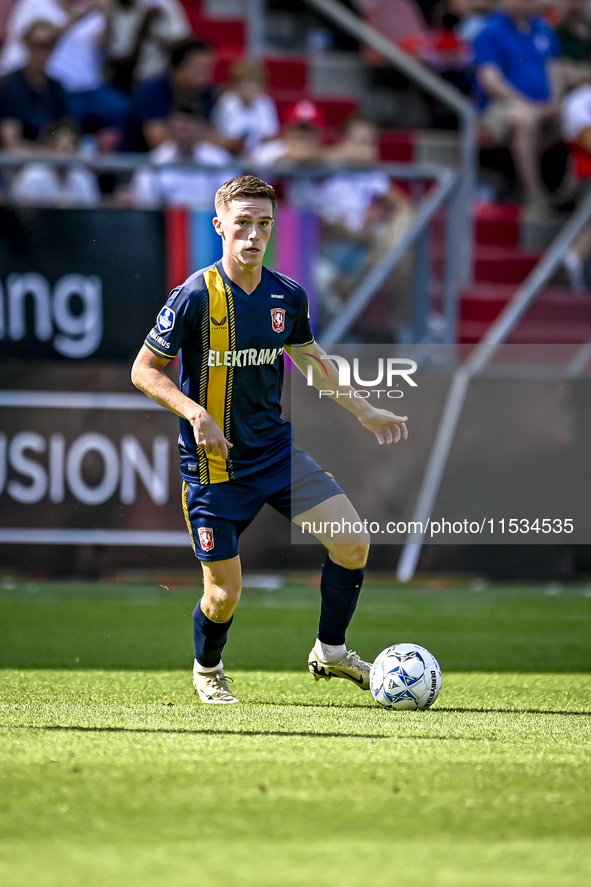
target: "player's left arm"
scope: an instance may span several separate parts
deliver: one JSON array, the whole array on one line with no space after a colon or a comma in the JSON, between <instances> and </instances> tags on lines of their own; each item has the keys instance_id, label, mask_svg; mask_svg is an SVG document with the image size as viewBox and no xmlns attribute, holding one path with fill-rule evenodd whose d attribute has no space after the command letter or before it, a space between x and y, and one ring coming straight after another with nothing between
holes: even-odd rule
<instances>
[{"instance_id":1,"label":"player's left arm","mask_svg":"<svg viewBox=\"0 0 591 887\"><path fill-rule=\"evenodd\" d=\"M408 437L408 433L406 423L409 419L405 416L397 416L389 411L376 408L365 399L354 396L355 389L350 386L341 386L337 369L330 360L322 360L326 353L320 345L314 341L305 345L290 345L285 348L299 370L306 376L310 362L307 357L319 358L326 368L327 376L321 377L317 369L313 370L313 382L316 389L334 392L327 396L355 415L364 427L374 433L380 445L395 443Z\"/></svg>"}]
</instances>

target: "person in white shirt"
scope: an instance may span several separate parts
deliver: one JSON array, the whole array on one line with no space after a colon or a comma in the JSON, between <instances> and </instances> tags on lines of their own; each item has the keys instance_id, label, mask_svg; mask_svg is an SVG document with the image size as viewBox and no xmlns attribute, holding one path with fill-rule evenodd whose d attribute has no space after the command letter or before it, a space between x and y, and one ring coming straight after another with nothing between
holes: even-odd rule
<instances>
[{"instance_id":1,"label":"person in white shirt","mask_svg":"<svg viewBox=\"0 0 591 887\"><path fill-rule=\"evenodd\" d=\"M327 154L327 162L334 167L356 167L348 170L335 171L319 186L316 199L317 210L322 221L322 251L317 267L319 282L326 295L325 302L329 314L337 313L358 282L361 274L370 270L394 247L411 223L413 212L411 199L394 184L386 173L374 168L379 162L379 130L371 118L355 113L343 123L339 142ZM405 259L395 273L396 279L392 289L397 292L396 311L398 323L402 324L407 306L401 295L408 289L409 259Z\"/></svg>"},{"instance_id":2,"label":"person in white shirt","mask_svg":"<svg viewBox=\"0 0 591 887\"><path fill-rule=\"evenodd\" d=\"M129 97L105 83L103 71L105 43L108 31L111 8L107 0L96 0L81 6L74 5L73 0L18 0L7 25L7 39L0 58L0 73L7 73L23 66L27 61L27 51L22 39L32 22L41 20L49 22L60 30L60 37L45 69L49 76L60 82L70 97L70 112L85 132L95 132L108 126L123 131L131 103Z\"/></svg>"},{"instance_id":3,"label":"person in white shirt","mask_svg":"<svg viewBox=\"0 0 591 887\"><path fill-rule=\"evenodd\" d=\"M275 101L264 91L267 79L265 69L258 63L246 60L241 60L231 65L227 88L214 107L212 121L217 131L228 139L227 147L237 153L244 153L247 157L262 143L278 134L280 127Z\"/></svg>"},{"instance_id":4,"label":"person in white shirt","mask_svg":"<svg viewBox=\"0 0 591 887\"><path fill-rule=\"evenodd\" d=\"M562 103L561 112L562 135L573 154L574 172L581 179L591 178L591 84L583 84L567 94ZM591 257L591 225L586 225L562 258L563 263L572 291L580 294L589 290L586 278L587 266Z\"/></svg>"},{"instance_id":5,"label":"person in white shirt","mask_svg":"<svg viewBox=\"0 0 591 887\"><path fill-rule=\"evenodd\" d=\"M370 214L375 202L383 201L386 214L408 204L408 200L402 191L394 185L387 174L374 168L379 161L379 131L373 119L355 113L346 120L342 127L339 141L326 155L327 163L338 166L354 166L358 169L333 173L322 186L318 204L321 216L328 223L341 225L348 233L361 232L371 221Z\"/></svg>"},{"instance_id":6,"label":"person in white shirt","mask_svg":"<svg viewBox=\"0 0 591 887\"><path fill-rule=\"evenodd\" d=\"M264 168L274 166L288 168L320 167L324 163L325 157L324 139L326 131L324 115L321 106L307 99L301 99L287 109L282 129L278 137L260 144L251 153L250 160L259 167ZM299 175L285 184L284 195L288 204L301 210L316 211L318 196L318 186L323 178L316 173L308 175Z\"/></svg>"},{"instance_id":7,"label":"person in white shirt","mask_svg":"<svg viewBox=\"0 0 591 887\"><path fill-rule=\"evenodd\" d=\"M56 165L41 161L34 161L26 164L13 177L8 193L10 199L20 204L43 206L76 207L95 207L101 202L101 195L96 176L85 166L76 159L79 143L80 133L73 121L64 120L51 123L41 137L46 149L64 157L63 163Z\"/></svg>"},{"instance_id":8,"label":"person in white shirt","mask_svg":"<svg viewBox=\"0 0 591 887\"><path fill-rule=\"evenodd\" d=\"M23 38L25 34L33 23L39 21L47 22L53 25L61 33L88 11L85 6L83 13L81 7L76 10L72 10L70 0L26 0L17 0L8 17L6 25L6 36L0 55L0 76L24 67L28 60L28 53Z\"/></svg>"},{"instance_id":9,"label":"person in white shirt","mask_svg":"<svg viewBox=\"0 0 591 887\"><path fill-rule=\"evenodd\" d=\"M164 205L194 208L209 207L218 188L226 181L238 174L233 166L234 159L230 153L223 148L208 141L209 124L199 111L189 106L177 106L167 118L168 138L148 155L151 165L140 168L134 175L131 184L131 195L135 206L146 208L156 208ZM186 164L182 167L165 167L164 164ZM205 165L217 169L199 169L194 165Z\"/></svg>"},{"instance_id":10,"label":"person in white shirt","mask_svg":"<svg viewBox=\"0 0 591 887\"><path fill-rule=\"evenodd\" d=\"M567 144L577 144L591 155L591 85L587 83L571 91L563 100L561 109L562 127L563 136Z\"/></svg>"}]
</instances>

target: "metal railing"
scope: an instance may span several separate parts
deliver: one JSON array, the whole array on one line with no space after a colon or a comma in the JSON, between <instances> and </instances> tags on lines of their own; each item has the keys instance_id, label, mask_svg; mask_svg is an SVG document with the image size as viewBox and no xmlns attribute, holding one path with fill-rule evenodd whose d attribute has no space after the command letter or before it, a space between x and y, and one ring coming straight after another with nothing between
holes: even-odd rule
<instances>
[{"instance_id":1,"label":"metal railing","mask_svg":"<svg viewBox=\"0 0 591 887\"><path fill-rule=\"evenodd\" d=\"M433 510L451 450L471 379L484 370L498 349L508 338L542 289L559 267L569 246L587 224L591 223L591 190L573 214L494 323L463 364L454 372L413 515L412 520L420 523L413 525L425 528ZM424 530L410 534L405 542L398 566L397 576L400 581L408 581L413 577L424 540ZM572 378L581 372L591 356L591 343L584 343L567 368L566 376Z\"/></svg>"},{"instance_id":2,"label":"metal railing","mask_svg":"<svg viewBox=\"0 0 591 887\"><path fill-rule=\"evenodd\" d=\"M445 323L443 339L447 343L452 343L456 340L458 288L456 239L461 223L458 217L459 174L446 167L424 164L390 164L385 166L393 177L402 180L433 179L436 184L418 206L414 219L400 240L361 281L338 316L319 334L319 341L332 344L342 342L356 320L410 248L416 244L418 253L415 265L415 277L413 293L413 317L405 338L415 343L428 341L429 299L429 226L443 205L448 204L443 283L443 298Z\"/></svg>"},{"instance_id":3,"label":"metal railing","mask_svg":"<svg viewBox=\"0 0 591 887\"><path fill-rule=\"evenodd\" d=\"M458 224L454 231L458 279L462 285L468 285L472 278L473 223L472 208L476 180L477 158L477 145L476 112L472 103L462 93L404 51L337 0L306 0L306 3L360 42L374 50L398 71L457 115L459 122L460 137L461 177L457 197L457 208Z\"/></svg>"},{"instance_id":4,"label":"metal railing","mask_svg":"<svg viewBox=\"0 0 591 887\"><path fill-rule=\"evenodd\" d=\"M415 264L413 319L407 330L407 339L414 342L426 341L430 308L428 263L430 223L443 206L447 205L447 234L444 253L443 296L445 323L444 342L455 342L458 293L457 256L457 233L460 226L458 200L460 175L449 168L435 164L385 163L371 168L380 170L395 180L435 183L418 205L414 219L398 243L382 259L361 282L338 317L319 333L318 340L332 343L342 341L357 318L410 248L416 244L418 253L424 260ZM60 155L49 152L0 152L0 170L20 167L28 163L40 161L53 166L80 163L96 171L129 174L140 168L150 167L154 169L190 169L219 173L221 168L186 162L179 162L153 165L148 154L120 154L89 156ZM254 173L272 181L278 179L325 178L345 172L364 172L366 168L330 165L286 167L262 167L232 161L228 167L234 175L244 172Z\"/></svg>"}]
</instances>

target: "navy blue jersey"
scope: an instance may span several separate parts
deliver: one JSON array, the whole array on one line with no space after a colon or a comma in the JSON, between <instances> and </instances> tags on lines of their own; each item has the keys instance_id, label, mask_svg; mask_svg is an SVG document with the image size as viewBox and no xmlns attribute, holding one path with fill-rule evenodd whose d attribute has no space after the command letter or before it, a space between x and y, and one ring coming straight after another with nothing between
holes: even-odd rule
<instances>
[{"instance_id":1,"label":"navy blue jersey","mask_svg":"<svg viewBox=\"0 0 591 887\"><path fill-rule=\"evenodd\" d=\"M171 359L179 354L180 386L183 393L206 409L233 445L227 458L207 456L202 448L197 449L191 424L181 418L179 443L182 478L193 483L220 483L242 476L283 459L291 444L291 425L281 417L281 398L284 370L283 350L286 344L303 345L313 342L306 294L296 281L263 266L261 282L250 296L229 279L220 262L196 272L171 293L146 341L146 346L157 355Z\"/></svg>"}]
</instances>

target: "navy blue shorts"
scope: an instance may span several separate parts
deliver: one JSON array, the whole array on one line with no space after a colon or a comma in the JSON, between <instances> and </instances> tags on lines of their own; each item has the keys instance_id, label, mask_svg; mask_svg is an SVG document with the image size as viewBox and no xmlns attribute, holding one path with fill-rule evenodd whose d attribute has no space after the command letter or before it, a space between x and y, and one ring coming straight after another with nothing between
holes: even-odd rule
<instances>
[{"instance_id":1,"label":"navy blue shorts","mask_svg":"<svg viewBox=\"0 0 591 887\"><path fill-rule=\"evenodd\" d=\"M200 484L183 481L182 501L185 518L196 556L202 561L214 561L234 558L238 553L240 536L263 507L267 503L290 520L299 514L330 498L343 492L332 476L317 465L305 451L293 445L290 458L269 470L255 472L244 477L217 484Z\"/></svg>"}]
</instances>

